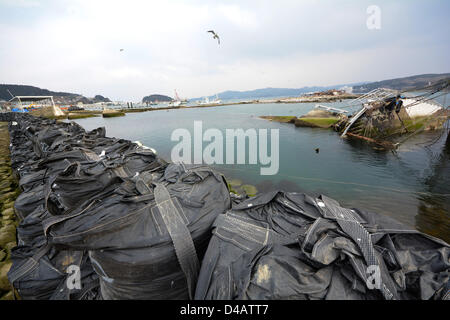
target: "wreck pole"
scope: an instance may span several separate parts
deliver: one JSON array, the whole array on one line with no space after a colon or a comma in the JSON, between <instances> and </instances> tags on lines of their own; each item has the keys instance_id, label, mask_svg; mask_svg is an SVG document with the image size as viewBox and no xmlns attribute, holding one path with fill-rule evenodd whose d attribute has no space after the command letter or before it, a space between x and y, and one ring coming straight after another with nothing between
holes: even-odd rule
<instances>
[{"instance_id":1,"label":"wreck pole","mask_svg":"<svg viewBox=\"0 0 450 320\"><path fill-rule=\"evenodd\" d=\"M447 130L447 135L446 144L445 144L447 149L450 150L450 130Z\"/></svg>"}]
</instances>

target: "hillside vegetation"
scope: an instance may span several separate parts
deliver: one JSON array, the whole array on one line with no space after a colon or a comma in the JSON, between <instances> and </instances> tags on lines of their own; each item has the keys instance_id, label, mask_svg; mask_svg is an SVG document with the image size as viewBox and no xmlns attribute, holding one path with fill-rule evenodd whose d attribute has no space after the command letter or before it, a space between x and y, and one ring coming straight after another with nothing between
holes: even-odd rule
<instances>
[{"instance_id":1,"label":"hillside vegetation","mask_svg":"<svg viewBox=\"0 0 450 320\"><path fill-rule=\"evenodd\" d=\"M95 97L91 98L84 97L83 95L72 93L51 91L47 89L43 89L36 87L27 85L5 84L0 84L0 100L5 100L7 101L11 99L11 95L17 96L53 96L55 103L66 104L76 104L79 102L86 104L101 102L110 102L110 99L104 97L100 95L96 95ZM8 89L11 93L8 92Z\"/></svg>"}]
</instances>

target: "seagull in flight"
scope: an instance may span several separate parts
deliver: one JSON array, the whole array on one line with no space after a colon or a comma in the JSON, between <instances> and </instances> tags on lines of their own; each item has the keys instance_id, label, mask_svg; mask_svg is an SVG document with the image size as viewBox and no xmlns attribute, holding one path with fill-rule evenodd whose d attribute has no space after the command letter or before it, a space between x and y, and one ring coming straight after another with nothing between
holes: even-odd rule
<instances>
[{"instance_id":1,"label":"seagull in flight","mask_svg":"<svg viewBox=\"0 0 450 320\"><path fill-rule=\"evenodd\" d=\"M212 30L210 30L206 32L211 33L212 33L213 37L213 39L217 39L218 41L219 46L220 44L220 39L218 35Z\"/></svg>"},{"instance_id":2,"label":"seagull in flight","mask_svg":"<svg viewBox=\"0 0 450 320\"><path fill-rule=\"evenodd\" d=\"M120 49L120 52L124 51L124 49Z\"/></svg>"}]
</instances>

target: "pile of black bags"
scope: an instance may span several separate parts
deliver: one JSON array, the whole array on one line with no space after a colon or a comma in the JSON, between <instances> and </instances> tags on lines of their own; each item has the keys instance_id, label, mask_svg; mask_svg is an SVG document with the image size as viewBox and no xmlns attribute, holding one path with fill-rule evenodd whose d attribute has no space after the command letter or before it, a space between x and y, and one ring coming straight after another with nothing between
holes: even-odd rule
<instances>
[{"instance_id":1,"label":"pile of black bags","mask_svg":"<svg viewBox=\"0 0 450 320\"><path fill-rule=\"evenodd\" d=\"M101 128L88 132L78 125L17 114L10 124L12 166L19 179L22 192L15 202L15 210L21 221L17 231L18 245L12 252L13 266L7 276L22 299L184 299L193 298L202 257L209 242L212 224L217 216L230 208L231 202L226 182L221 175L207 167L169 164L159 158L150 148L125 140L105 137L105 129ZM69 266L78 266L80 270L81 290L71 285L72 274L67 272Z\"/></svg>"},{"instance_id":2,"label":"pile of black bags","mask_svg":"<svg viewBox=\"0 0 450 320\"><path fill-rule=\"evenodd\" d=\"M349 299L449 299L450 247L444 242L410 229L388 217L355 209L343 208L334 200L322 195L317 199L301 193L269 192L246 200L235 206L225 214L218 217L214 223L213 235L203 261L195 297L197 299Z\"/></svg>"},{"instance_id":3,"label":"pile of black bags","mask_svg":"<svg viewBox=\"0 0 450 320\"><path fill-rule=\"evenodd\" d=\"M0 120L9 121L12 167L19 180L22 192L15 202L15 211L21 221L17 230L18 246L12 250L13 265L8 275L10 281L24 299L450 299L450 247L445 242L404 226L388 217L355 209L342 208L338 202L325 196L314 198L301 193L269 192L250 198L230 196L226 182L222 176L207 166L197 165L170 164L159 158L152 149L126 140L106 137L104 127L88 132L78 125L19 114L0 114ZM81 286L73 286L68 267L79 267Z\"/></svg>"}]
</instances>

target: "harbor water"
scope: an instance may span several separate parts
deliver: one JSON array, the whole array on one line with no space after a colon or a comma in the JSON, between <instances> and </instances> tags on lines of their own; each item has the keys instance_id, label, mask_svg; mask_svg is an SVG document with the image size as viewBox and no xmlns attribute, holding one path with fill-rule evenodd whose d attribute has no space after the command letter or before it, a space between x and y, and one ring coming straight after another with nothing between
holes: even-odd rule
<instances>
[{"instance_id":1,"label":"harbor water","mask_svg":"<svg viewBox=\"0 0 450 320\"><path fill-rule=\"evenodd\" d=\"M313 195L324 194L336 199L343 205L383 213L425 232L450 242L450 150L445 148L445 135L441 136L439 131L423 133L415 136L400 146L396 152L375 149L371 146L360 142L340 138L336 132L327 129L297 128L293 124L272 122L258 117L264 115L286 115L299 116L305 114L313 108L315 104L309 103L296 104L246 104L203 108L160 110L150 112L128 113L125 117L109 118L98 117L75 120L87 130L102 126L106 127L107 136L141 141L144 145L154 148L162 158L170 161L171 150L179 141L171 141L172 131L181 128L187 129L193 135L194 121L202 121L203 132L209 128L220 129L225 138L225 129L279 129L279 174L269 176L260 174L260 165L237 164L231 165L224 164L211 165L226 176L227 180L239 180L244 184L254 185L259 192L277 189L288 191L304 192ZM325 104L337 108L345 106L345 101ZM204 148L209 142L202 142Z\"/></svg>"}]
</instances>

